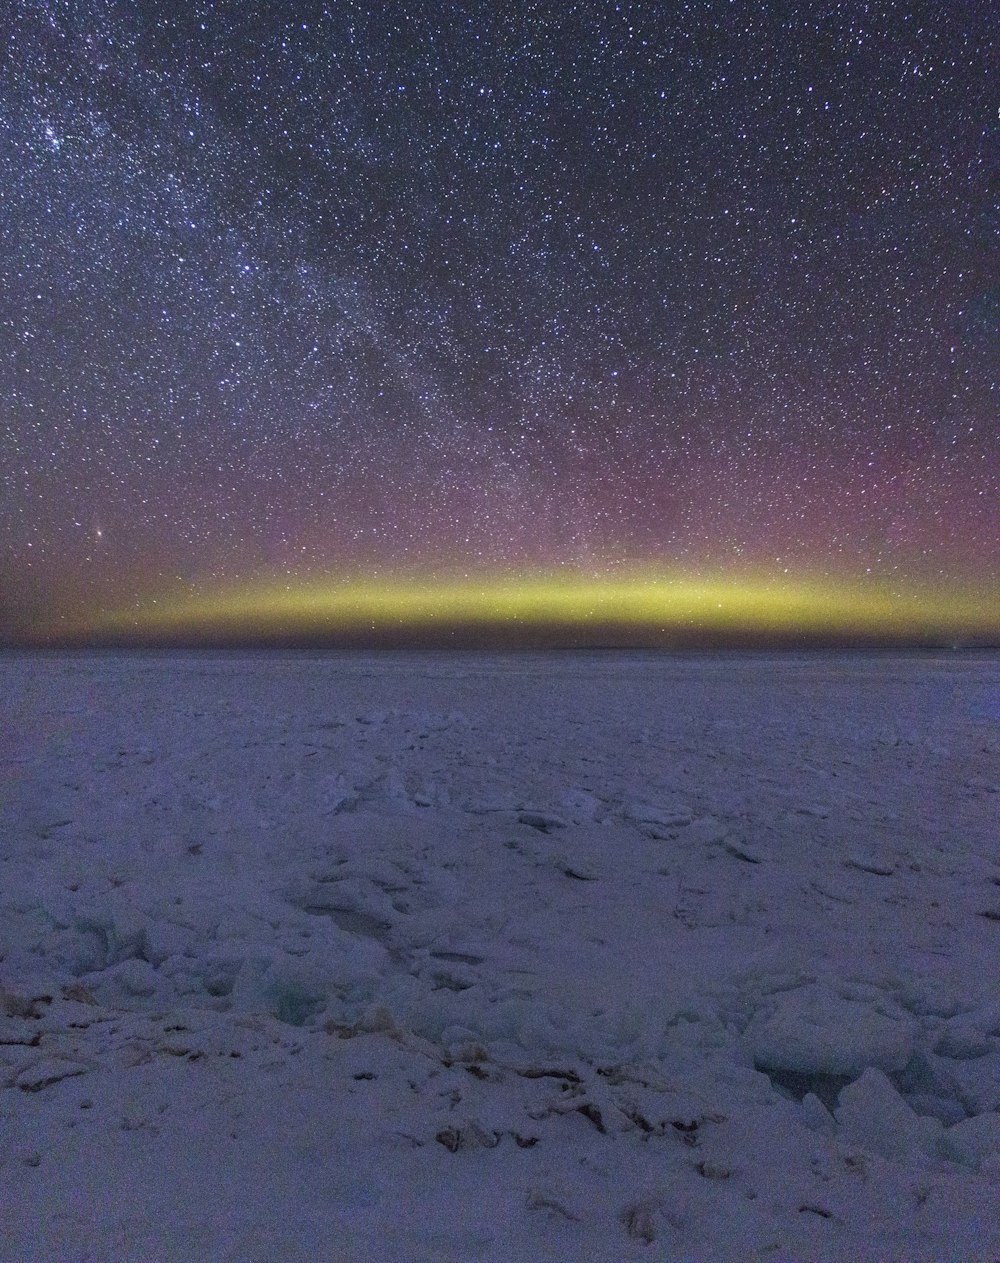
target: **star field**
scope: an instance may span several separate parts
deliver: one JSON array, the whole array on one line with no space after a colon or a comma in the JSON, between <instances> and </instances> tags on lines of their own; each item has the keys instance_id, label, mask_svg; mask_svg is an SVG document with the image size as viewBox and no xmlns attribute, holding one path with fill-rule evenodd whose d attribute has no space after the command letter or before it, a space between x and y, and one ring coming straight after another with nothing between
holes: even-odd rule
<instances>
[{"instance_id":1,"label":"star field","mask_svg":"<svg viewBox=\"0 0 1000 1263\"><path fill-rule=\"evenodd\" d=\"M996 19L985 0L956 5L887 3L293 4L27 0L7 8L0 106L0 636L41 635L118 610L274 584L572 576L601 581L637 571L689 577L993 589L1000 583L1000 305Z\"/></svg>"}]
</instances>

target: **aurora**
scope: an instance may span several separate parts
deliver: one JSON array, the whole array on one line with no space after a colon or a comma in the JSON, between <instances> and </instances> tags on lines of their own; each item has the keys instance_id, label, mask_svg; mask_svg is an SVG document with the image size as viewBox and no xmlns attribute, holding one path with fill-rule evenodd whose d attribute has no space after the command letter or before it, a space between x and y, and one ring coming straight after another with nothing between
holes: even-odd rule
<instances>
[{"instance_id":1,"label":"aurora","mask_svg":"<svg viewBox=\"0 0 1000 1263\"><path fill-rule=\"evenodd\" d=\"M539 573L526 577L454 577L430 580L405 576L371 579L316 577L293 584L276 580L221 586L215 592L162 594L44 628L43 639L58 643L153 644L354 643L631 645L636 646L743 643L986 644L1000 634L1000 595L996 591L928 585L899 588L887 584L730 577L705 578L648 573L595 578Z\"/></svg>"}]
</instances>

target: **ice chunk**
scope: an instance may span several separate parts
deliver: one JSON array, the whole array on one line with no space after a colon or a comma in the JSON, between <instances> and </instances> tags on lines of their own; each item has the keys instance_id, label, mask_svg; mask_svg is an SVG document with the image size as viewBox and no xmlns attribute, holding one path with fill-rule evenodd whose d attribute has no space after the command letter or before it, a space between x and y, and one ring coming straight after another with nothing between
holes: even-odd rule
<instances>
[{"instance_id":1,"label":"ice chunk","mask_svg":"<svg viewBox=\"0 0 1000 1263\"><path fill-rule=\"evenodd\" d=\"M813 802L803 802L796 806L795 811L797 814L818 819L825 819L829 817L830 812L828 807L824 804Z\"/></svg>"},{"instance_id":2,"label":"ice chunk","mask_svg":"<svg viewBox=\"0 0 1000 1263\"><path fill-rule=\"evenodd\" d=\"M742 838L736 838L725 841L725 851L734 857L749 863L757 864L766 862L770 857L767 851L755 843Z\"/></svg>"},{"instance_id":3,"label":"ice chunk","mask_svg":"<svg viewBox=\"0 0 1000 1263\"><path fill-rule=\"evenodd\" d=\"M520 812L518 816L519 822L546 833L556 829L566 828L566 821L560 816L543 810L529 809Z\"/></svg>"},{"instance_id":4,"label":"ice chunk","mask_svg":"<svg viewBox=\"0 0 1000 1263\"><path fill-rule=\"evenodd\" d=\"M870 1004L842 998L822 983L781 994L766 1013L756 1015L745 1032L749 1050L758 1069L784 1071L801 1075L856 1076L870 1066L890 1073L903 1069L911 1057L914 1036L912 1024L903 1019L886 1016Z\"/></svg>"},{"instance_id":5,"label":"ice chunk","mask_svg":"<svg viewBox=\"0 0 1000 1263\"><path fill-rule=\"evenodd\" d=\"M272 969L265 985L265 994L270 1012L278 1020L294 1026L302 1026L319 1012L323 1006L326 998L323 987L315 980L306 976L298 976L289 969L279 966Z\"/></svg>"},{"instance_id":6,"label":"ice chunk","mask_svg":"<svg viewBox=\"0 0 1000 1263\"><path fill-rule=\"evenodd\" d=\"M552 854L550 863L566 876L580 881L594 881L598 879L598 870L594 864L586 860L575 859L563 853Z\"/></svg>"},{"instance_id":7,"label":"ice chunk","mask_svg":"<svg viewBox=\"0 0 1000 1263\"><path fill-rule=\"evenodd\" d=\"M661 806L640 802L631 802L626 805L624 812L625 818L635 824L654 830L658 828L674 829L691 824L693 814L690 809L682 805L669 806L665 805Z\"/></svg>"},{"instance_id":8,"label":"ice chunk","mask_svg":"<svg viewBox=\"0 0 1000 1263\"><path fill-rule=\"evenodd\" d=\"M990 1112L963 1120L948 1129L945 1135L945 1152L955 1161L974 1170L979 1170L985 1159L995 1155L1000 1158L1000 1113Z\"/></svg>"},{"instance_id":9,"label":"ice chunk","mask_svg":"<svg viewBox=\"0 0 1000 1263\"><path fill-rule=\"evenodd\" d=\"M845 866L875 875L884 876L892 875L895 871L896 865L894 858L885 848L870 844L860 843L851 847L844 859Z\"/></svg>"},{"instance_id":10,"label":"ice chunk","mask_svg":"<svg viewBox=\"0 0 1000 1263\"><path fill-rule=\"evenodd\" d=\"M957 1091L968 1115L1000 1110L1000 1052L992 1052L984 1056L963 1060L951 1060L950 1065L951 1075L957 1085Z\"/></svg>"},{"instance_id":11,"label":"ice chunk","mask_svg":"<svg viewBox=\"0 0 1000 1263\"><path fill-rule=\"evenodd\" d=\"M967 1117L966 1096L951 1070L949 1062L922 1049L918 1049L904 1070L892 1077L896 1088L916 1113L938 1118L947 1126Z\"/></svg>"},{"instance_id":12,"label":"ice chunk","mask_svg":"<svg viewBox=\"0 0 1000 1263\"><path fill-rule=\"evenodd\" d=\"M883 1073L874 1067L868 1067L858 1080L843 1089L835 1113L843 1139L891 1159L904 1159L917 1150L933 1155L939 1152L944 1134L944 1127L938 1119L919 1116L913 1112Z\"/></svg>"},{"instance_id":13,"label":"ice chunk","mask_svg":"<svg viewBox=\"0 0 1000 1263\"><path fill-rule=\"evenodd\" d=\"M150 997L156 992L159 980L155 970L147 961L133 958L124 962L111 971L127 995L135 997Z\"/></svg>"},{"instance_id":14,"label":"ice chunk","mask_svg":"<svg viewBox=\"0 0 1000 1263\"><path fill-rule=\"evenodd\" d=\"M834 1131L834 1117L819 1098L813 1092L807 1092L802 1101L803 1121L812 1130L829 1134Z\"/></svg>"},{"instance_id":15,"label":"ice chunk","mask_svg":"<svg viewBox=\"0 0 1000 1263\"><path fill-rule=\"evenodd\" d=\"M388 927L397 918L391 900L384 890L366 877L358 877L336 882L320 883L309 889L306 898L300 902L303 910L314 915L344 913L354 913L360 923L370 928L360 931L371 933L374 926Z\"/></svg>"}]
</instances>

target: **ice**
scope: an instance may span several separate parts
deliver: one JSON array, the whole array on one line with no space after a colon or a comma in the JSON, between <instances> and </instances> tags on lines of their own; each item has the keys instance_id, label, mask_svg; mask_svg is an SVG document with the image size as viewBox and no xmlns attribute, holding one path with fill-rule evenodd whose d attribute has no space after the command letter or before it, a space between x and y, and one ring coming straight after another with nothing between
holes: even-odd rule
<instances>
[{"instance_id":1,"label":"ice","mask_svg":"<svg viewBox=\"0 0 1000 1263\"><path fill-rule=\"evenodd\" d=\"M956 1161L975 1170L982 1170L985 1165L995 1177L1000 1178L1000 1113L988 1112L958 1122L947 1130L945 1144L946 1150Z\"/></svg>"},{"instance_id":2,"label":"ice","mask_svg":"<svg viewBox=\"0 0 1000 1263\"><path fill-rule=\"evenodd\" d=\"M834 1114L840 1128L840 1138L891 1159L907 1159L917 1151L933 1156L941 1151L944 1131L940 1120L916 1114L901 1097L884 1073L869 1065L858 1078L842 1089Z\"/></svg>"},{"instance_id":3,"label":"ice","mask_svg":"<svg viewBox=\"0 0 1000 1263\"><path fill-rule=\"evenodd\" d=\"M678 830L692 823L692 812L688 807L677 803L668 805L659 805L640 802L630 802L624 808L624 819L644 827L653 837L672 838Z\"/></svg>"},{"instance_id":4,"label":"ice","mask_svg":"<svg viewBox=\"0 0 1000 1263\"><path fill-rule=\"evenodd\" d=\"M865 846L853 848L845 858L845 865L879 876L890 876L895 871L896 865L892 856L887 850Z\"/></svg>"},{"instance_id":5,"label":"ice","mask_svg":"<svg viewBox=\"0 0 1000 1263\"><path fill-rule=\"evenodd\" d=\"M643 654L67 656L0 658L0 706L19 718L0 775L0 1261L312 1258L538 1261L670 1258L715 1263L760 1259L957 1261L1000 1255L1000 980L998 976L1000 853L995 657L680 658Z\"/></svg>"},{"instance_id":6,"label":"ice","mask_svg":"<svg viewBox=\"0 0 1000 1263\"><path fill-rule=\"evenodd\" d=\"M887 1016L874 1005L840 997L828 986L818 984L783 993L766 1011L755 1018L746 1035L755 1064L762 1069L785 1072L804 1078L815 1076L856 1078L869 1066L892 1072L904 1069L914 1049L914 1025L902 1016Z\"/></svg>"}]
</instances>

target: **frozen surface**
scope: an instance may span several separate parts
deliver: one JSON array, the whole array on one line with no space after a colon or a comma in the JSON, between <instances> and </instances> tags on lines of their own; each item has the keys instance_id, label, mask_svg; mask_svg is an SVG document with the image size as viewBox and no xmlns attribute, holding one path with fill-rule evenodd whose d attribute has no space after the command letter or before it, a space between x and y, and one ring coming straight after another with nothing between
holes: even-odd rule
<instances>
[{"instance_id":1,"label":"frozen surface","mask_svg":"<svg viewBox=\"0 0 1000 1263\"><path fill-rule=\"evenodd\" d=\"M417 1260L928 1261L1000 1258L1000 667L997 657L675 658L653 655L9 656L0 668L0 1260L103 1260Z\"/></svg>"}]
</instances>

